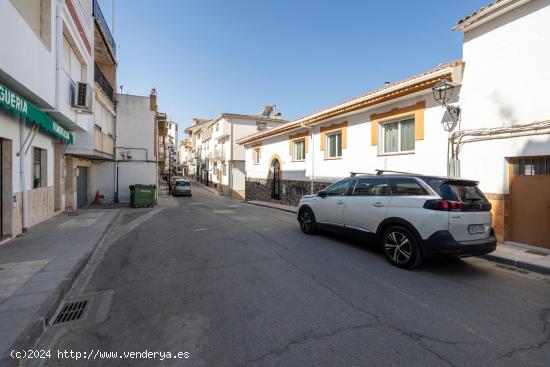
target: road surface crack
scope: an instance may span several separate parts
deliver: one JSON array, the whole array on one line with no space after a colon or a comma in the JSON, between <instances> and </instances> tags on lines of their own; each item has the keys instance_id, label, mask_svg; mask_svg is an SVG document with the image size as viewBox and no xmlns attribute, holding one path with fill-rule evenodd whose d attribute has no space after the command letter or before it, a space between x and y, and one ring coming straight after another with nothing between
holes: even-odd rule
<instances>
[{"instance_id":1,"label":"road surface crack","mask_svg":"<svg viewBox=\"0 0 550 367\"><path fill-rule=\"evenodd\" d=\"M527 346L520 347L514 348L505 354L501 355L498 359L508 359L514 357L515 354L523 352L528 352L534 350L539 350L547 345L550 345L550 308L544 308L539 313L539 318L542 323L542 332L544 339L537 343Z\"/></svg>"},{"instance_id":2,"label":"road surface crack","mask_svg":"<svg viewBox=\"0 0 550 367\"><path fill-rule=\"evenodd\" d=\"M293 339L292 339L283 346L275 348L256 358L252 360L247 361L241 366L245 366L263 361L271 356L281 355L287 352L294 346L302 344L312 340L318 340L332 337L338 334L350 331L361 330L367 329L378 325L378 323L367 323L354 326L342 327L335 329L325 333L305 333Z\"/></svg>"}]
</instances>

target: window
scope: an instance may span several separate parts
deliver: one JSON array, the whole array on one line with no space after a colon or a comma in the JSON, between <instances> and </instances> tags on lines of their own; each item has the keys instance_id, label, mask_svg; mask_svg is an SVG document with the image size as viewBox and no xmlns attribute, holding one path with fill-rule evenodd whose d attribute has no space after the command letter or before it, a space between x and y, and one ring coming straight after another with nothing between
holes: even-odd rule
<instances>
[{"instance_id":1,"label":"window","mask_svg":"<svg viewBox=\"0 0 550 367\"><path fill-rule=\"evenodd\" d=\"M292 159L295 161L301 161L305 160L305 139L303 139L299 140L293 141L293 152Z\"/></svg>"},{"instance_id":2,"label":"window","mask_svg":"<svg viewBox=\"0 0 550 367\"><path fill-rule=\"evenodd\" d=\"M46 150L35 147L33 149L33 167L32 171L33 177L33 188L45 187L47 183L46 180L46 167L47 163L46 154Z\"/></svg>"},{"instance_id":3,"label":"window","mask_svg":"<svg viewBox=\"0 0 550 367\"><path fill-rule=\"evenodd\" d=\"M219 123L216 123L215 126L215 131L219 131Z\"/></svg>"},{"instance_id":4,"label":"window","mask_svg":"<svg viewBox=\"0 0 550 367\"><path fill-rule=\"evenodd\" d=\"M382 178L367 178L365 179L359 179L356 184L353 191L352 195L357 196L380 196L389 194L389 188L386 179Z\"/></svg>"},{"instance_id":5,"label":"window","mask_svg":"<svg viewBox=\"0 0 550 367\"><path fill-rule=\"evenodd\" d=\"M407 178L389 178L389 181L392 195L397 196L422 195L429 195L426 189L419 184L415 179L411 178Z\"/></svg>"},{"instance_id":6,"label":"window","mask_svg":"<svg viewBox=\"0 0 550 367\"><path fill-rule=\"evenodd\" d=\"M381 131L382 135L382 153L387 153L410 152L415 150L415 144L414 117L402 120L388 123L383 123Z\"/></svg>"},{"instance_id":7,"label":"window","mask_svg":"<svg viewBox=\"0 0 550 367\"><path fill-rule=\"evenodd\" d=\"M257 130L260 131L265 130L267 128L267 124L264 122L257 122Z\"/></svg>"},{"instance_id":8,"label":"window","mask_svg":"<svg viewBox=\"0 0 550 367\"><path fill-rule=\"evenodd\" d=\"M443 199L448 200L457 201L465 203L471 202L488 203L488 201L484 195L481 191L477 186L475 182L463 181L450 181L442 184L439 188L439 192Z\"/></svg>"},{"instance_id":9,"label":"window","mask_svg":"<svg viewBox=\"0 0 550 367\"><path fill-rule=\"evenodd\" d=\"M352 182L352 180L342 180L344 181L339 181L331 185L322 191L328 196L337 196L346 195L349 189Z\"/></svg>"},{"instance_id":10,"label":"window","mask_svg":"<svg viewBox=\"0 0 550 367\"><path fill-rule=\"evenodd\" d=\"M260 148L254 148L253 151L253 160L254 164L259 164L260 162Z\"/></svg>"},{"instance_id":11,"label":"window","mask_svg":"<svg viewBox=\"0 0 550 367\"><path fill-rule=\"evenodd\" d=\"M533 158L518 158L512 160L513 170L513 175L537 176L541 176L543 175L550 176L550 157L537 157Z\"/></svg>"},{"instance_id":12,"label":"window","mask_svg":"<svg viewBox=\"0 0 550 367\"><path fill-rule=\"evenodd\" d=\"M326 158L340 158L342 154L342 135L341 130L340 132L329 134L327 134L326 141L327 148L326 153Z\"/></svg>"}]
</instances>

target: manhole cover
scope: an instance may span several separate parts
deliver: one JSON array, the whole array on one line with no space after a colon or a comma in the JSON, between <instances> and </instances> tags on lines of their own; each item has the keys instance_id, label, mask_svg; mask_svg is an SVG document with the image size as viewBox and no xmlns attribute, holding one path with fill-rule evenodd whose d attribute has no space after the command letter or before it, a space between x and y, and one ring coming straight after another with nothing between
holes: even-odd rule
<instances>
[{"instance_id":1,"label":"manhole cover","mask_svg":"<svg viewBox=\"0 0 550 367\"><path fill-rule=\"evenodd\" d=\"M73 321L80 319L83 314L88 302L87 300L82 300L84 301L80 301L68 303L65 304L53 323L56 324Z\"/></svg>"}]
</instances>

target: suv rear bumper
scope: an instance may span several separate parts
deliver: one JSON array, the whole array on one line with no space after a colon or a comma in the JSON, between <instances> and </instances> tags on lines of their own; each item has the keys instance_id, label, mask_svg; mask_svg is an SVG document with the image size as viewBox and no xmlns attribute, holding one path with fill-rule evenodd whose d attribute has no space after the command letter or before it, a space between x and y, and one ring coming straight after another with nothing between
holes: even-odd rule
<instances>
[{"instance_id":1,"label":"suv rear bumper","mask_svg":"<svg viewBox=\"0 0 550 367\"><path fill-rule=\"evenodd\" d=\"M445 230L438 231L434 233L427 239L423 241L422 245L423 255L426 257L452 257L457 258L471 256L476 256L486 254L492 252L496 249L496 237L492 228L489 237L484 239L460 242L455 240L449 231Z\"/></svg>"}]
</instances>

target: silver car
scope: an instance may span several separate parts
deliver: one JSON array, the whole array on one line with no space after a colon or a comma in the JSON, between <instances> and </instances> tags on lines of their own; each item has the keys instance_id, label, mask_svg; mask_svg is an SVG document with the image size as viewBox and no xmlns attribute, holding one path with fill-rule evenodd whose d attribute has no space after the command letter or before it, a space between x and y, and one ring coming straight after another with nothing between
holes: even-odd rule
<instances>
[{"instance_id":1,"label":"silver car","mask_svg":"<svg viewBox=\"0 0 550 367\"><path fill-rule=\"evenodd\" d=\"M189 181L184 179L177 179L176 181L175 179L173 186L172 193L174 196L179 195L192 196L191 185Z\"/></svg>"}]
</instances>

